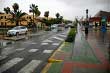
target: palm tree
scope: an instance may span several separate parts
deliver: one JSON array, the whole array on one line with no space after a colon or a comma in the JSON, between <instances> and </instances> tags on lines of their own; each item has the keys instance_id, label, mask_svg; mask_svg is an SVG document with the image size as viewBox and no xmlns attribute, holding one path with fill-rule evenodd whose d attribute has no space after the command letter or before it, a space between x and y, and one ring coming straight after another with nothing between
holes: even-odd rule
<instances>
[{"instance_id":1,"label":"palm tree","mask_svg":"<svg viewBox=\"0 0 110 73\"><path fill-rule=\"evenodd\" d=\"M24 19L22 18L25 14L26 16L26 13L21 11L18 11L15 13L11 11L12 12L10 12L13 17L14 18L7 19L11 21L11 22L15 22L16 26L19 26L19 22Z\"/></svg>"},{"instance_id":2,"label":"palm tree","mask_svg":"<svg viewBox=\"0 0 110 73\"><path fill-rule=\"evenodd\" d=\"M35 9L35 15L36 17L40 16L41 12L39 11L37 7Z\"/></svg>"},{"instance_id":3,"label":"palm tree","mask_svg":"<svg viewBox=\"0 0 110 73\"><path fill-rule=\"evenodd\" d=\"M49 11L46 11L44 14L45 18L46 16L48 20L49 15Z\"/></svg>"},{"instance_id":4,"label":"palm tree","mask_svg":"<svg viewBox=\"0 0 110 73\"><path fill-rule=\"evenodd\" d=\"M60 19L60 23L62 23L63 19L63 16L59 16L61 17L58 19Z\"/></svg>"},{"instance_id":5,"label":"palm tree","mask_svg":"<svg viewBox=\"0 0 110 73\"><path fill-rule=\"evenodd\" d=\"M59 13L56 13L56 17L57 19L61 16L60 15Z\"/></svg>"},{"instance_id":6,"label":"palm tree","mask_svg":"<svg viewBox=\"0 0 110 73\"><path fill-rule=\"evenodd\" d=\"M34 14L37 18L37 16L40 16L41 12L39 10L37 5L33 4L31 4L30 7L29 13L30 12L34 13L33 14L33 24L34 22Z\"/></svg>"},{"instance_id":7,"label":"palm tree","mask_svg":"<svg viewBox=\"0 0 110 73\"><path fill-rule=\"evenodd\" d=\"M4 10L6 14L10 13L10 9L11 8L7 7L5 8L4 9Z\"/></svg>"},{"instance_id":8,"label":"palm tree","mask_svg":"<svg viewBox=\"0 0 110 73\"><path fill-rule=\"evenodd\" d=\"M10 13L12 16L12 18L10 18L6 19L12 22L15 22L16 26L19 26L19 21L21 21L23 16L26 14L27 13L25 13L20 10L19 9L19 5L16 3L15 2L12 6L13 10L10 11Z\"/></svg>"},{"instance_id":9,"label":"palm tree","mask_svg":"<svg viewBox=\"0 0 110 73\"><path fill-rule=\"evenodd\" d=\"M14 3L12 7L14 9L14 13L18 13L16 12L19 11L19 5L16 3Z\"/></svg>"}]
</instances>

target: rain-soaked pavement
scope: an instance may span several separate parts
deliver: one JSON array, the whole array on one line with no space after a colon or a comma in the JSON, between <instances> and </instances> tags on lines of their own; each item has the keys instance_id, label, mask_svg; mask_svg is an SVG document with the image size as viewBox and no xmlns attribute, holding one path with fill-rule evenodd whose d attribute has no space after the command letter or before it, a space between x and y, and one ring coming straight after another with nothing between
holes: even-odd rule
<instances>
[{"instance_id":1,"label":"rain-soaked pavement","mask_svg":"<svg viewBox=\"0 0 110 73\"><path fill-rule=\"evenodd\" d=\"M81 26L79 25L78 24L76 37L75 40L74 47L75 48L71 49L72 53L72 61L71 59L67 60L64 59L64 63L62 64L64 64L61 71L63 71L60 73L110 73L110 63L109 58L108 49L110 49L110 38L109 40L110 34L110 30L108 30L104 33L99 30L97 30L97 31L92 28L89 28L89 32L86 36L85 33L85 31L83 31ZM68 59L70 57L69 55Z\"/></svg>"},{"instance_id":2,"label":"rain-soaked pavement","mask_svg":"<svg viewBox=\"0 0 110 73\"><path fill-rule=\"evenodd\" d=\"M42 69L46 64L48 59L52 54L59 46L66 37L67 35L67 30L69 29L59 32L46 31L42 33L38 34L33 34L31 38L22 40L16 41L14 43L7 46L3 48L0 56L5 56L1 59L0 60L0 73L40 73Z\"/></svg>"},{"instance_id":3,"label":"rain-soaked pavement","mask_svg":"<svg viewBox=\"0 0 110 73\"><path fill-rule=\"evenodd\" d=\"M108 52L110 49L110 30L105 31L107 32L103 32L100 30L94 30L93 28L89 28L89 30L88 34L85 35L85 31L81 31L82 28L79 25L78 27L78 32L76 36L75 44L73 52L74 52L73 55L73 59L79 67L80 68L76 67L74 68L73 73L110 73L108 72L110 69L110 53ZM78 61L78 65L77 63Z\"/></svg>"}]
</instances>

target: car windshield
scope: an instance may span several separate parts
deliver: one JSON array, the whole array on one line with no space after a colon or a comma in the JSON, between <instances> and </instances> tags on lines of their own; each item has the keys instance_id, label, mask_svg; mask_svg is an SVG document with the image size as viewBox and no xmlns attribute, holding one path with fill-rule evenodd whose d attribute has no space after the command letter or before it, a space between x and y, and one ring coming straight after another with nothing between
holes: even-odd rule
<instances>
[{"instance_id":1,"label":"car windshield","mask_svg":"<svg viewBox=\"0 0 110 73\"><path fill-rule=\"evenodd\" d=\"M19 30L21 28L17 27L13 27L15 28L12 28L12 30Z\"/></svg>"}]
</instances>

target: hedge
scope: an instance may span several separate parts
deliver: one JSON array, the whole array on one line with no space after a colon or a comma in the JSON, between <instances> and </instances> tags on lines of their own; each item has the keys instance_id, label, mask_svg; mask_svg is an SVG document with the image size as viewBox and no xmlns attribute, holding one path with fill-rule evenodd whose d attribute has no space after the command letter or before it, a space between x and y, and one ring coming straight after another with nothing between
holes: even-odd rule
<instances>
[{"instance_id":1,"label":"hedge","mask_svg":"<svg viewBox=\"0 0 110 73\"><path fill-rule=\"evenodd\" d=\"M76 32L76 28L71 28L65 41L68 42L73 42L75 39Z\"/></svg>"}]
</instances>

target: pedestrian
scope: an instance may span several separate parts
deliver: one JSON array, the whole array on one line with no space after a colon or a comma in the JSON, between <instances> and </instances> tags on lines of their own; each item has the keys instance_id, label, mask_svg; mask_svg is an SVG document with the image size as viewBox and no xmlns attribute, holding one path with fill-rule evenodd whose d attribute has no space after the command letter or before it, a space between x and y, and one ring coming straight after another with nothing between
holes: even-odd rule
<instances>
[{"instance_id":1,"label":"pedestrian","mask_svg":"<svg viewBox=\"0 0 110 73\"><path fill-rule=\"evenodd\" d=\"M86 24L85 29L85 34L88 34L88 26Z\"/></svg>"},{"instance_id":2,"label":"pedestrian","mask_svg":"<svg viewBox=\"0 0 110 73\"><path fill-rule=\"evenodd\" d=\"M88 35L88 26L86 24L85 29L85 37L87 41Z\"/></svg>"}]
</instances>

